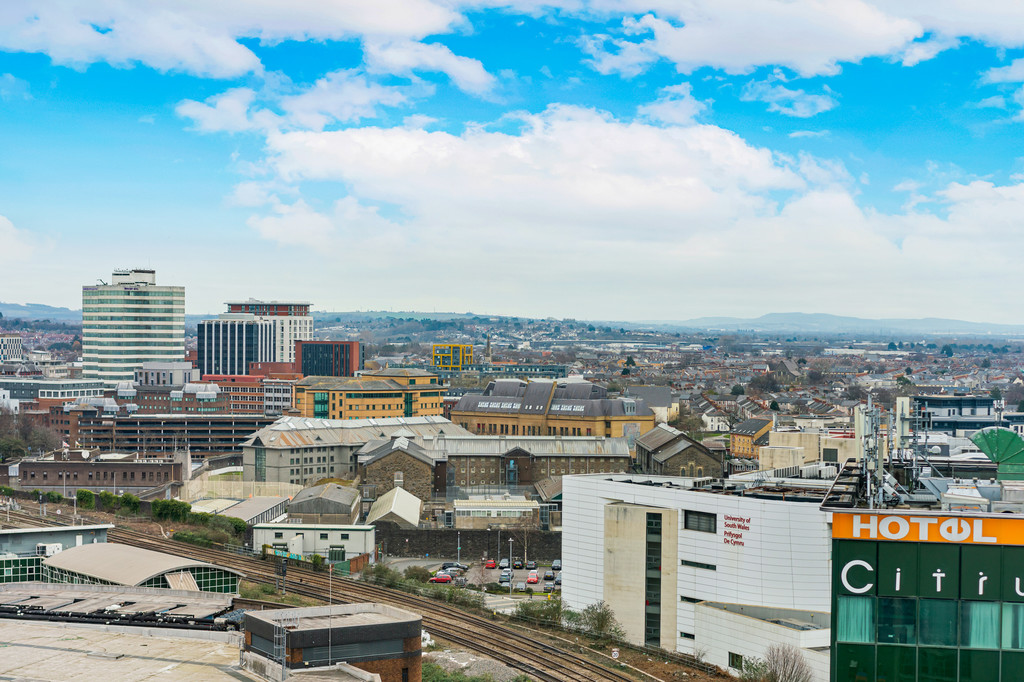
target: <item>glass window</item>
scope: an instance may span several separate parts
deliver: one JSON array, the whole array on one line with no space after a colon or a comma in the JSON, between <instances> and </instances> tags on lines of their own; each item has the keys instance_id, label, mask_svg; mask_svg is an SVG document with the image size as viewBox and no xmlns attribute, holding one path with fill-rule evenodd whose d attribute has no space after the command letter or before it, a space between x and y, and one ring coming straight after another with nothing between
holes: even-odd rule
<instances>
[{"instance_id":1,"label":"glass window","mask_svg":"<svg viewBox=\"0 0 1024 682\"><path fill-rule=\"evenodd\" d=\"M918 679L930 682L956 682L958 678L957 663L958 649L920 648L918 652ZM922 624L927 623L922 616Z\"/></svg>"},{"instance_id":2,"label":"glass window","mask_svg":"<svg viewBox=\"0 0 1024 682\"><path fill-rule=\"evenodd\" d=\"M1024 603L1004 603L1002 614L1002 645L1004 649L1024 649Z\"/></svg>"},{"instance_id":3,"label":"glass window","mask_svg":"<svg viewBox=\"0 0 1024 682\"><path fill-rule=\"evenodd\" d=\"M837 616L837 630L836 641L867 643L872 642L875 629L875 601L874 597L850 596L837 596L838 611Z\"/></svg>"},{"instance_id":4,"label":"glass window","mask_svg":"<svg viewBox=\"0 0 1024 682\"><path fill-rule=\"evenodd\" d=\"M888 644L914 644L916 640L916 600L899 598L880 598L878 605L878 642Z\"/></svg>"},{"instance_id":5,"label":"glass window","mask_svg":"<svg viewBox=\"0 0 1024 682\"><path fill-rule=\"evenodd\" d=\"M879 646L877 650L877 667L875 680L889 682L916 682L917 652L914 647L894 646ZM884 606L879 603L879 619L883 617Z\"/></svg>"},{"instance_id":6,"label":"glass window","mask_svg":"<svg viewBox=\"0 0 1024 682\"><path fill-rule=\"evenodd\" d=\"M975 649L999 649L1000 629L1000 615L999 604L994 602L984 602L962 601L961 606L961 645Z\"/></svg>"},{"instance_id":7,"label":"glass window","mask_svg":"<svg viewBox=\"0 0 1024 682\"><path fill-rule=\"evenodd\" d=\"M919 642L923 645L957 646L957 625L958 621L957 602L953 600L923 599L919 601Z\"/></svg>"},{"instance_id":8,"label":"glass window","mask_svg":"<svg viewBox=\"0 0 1024 682\"><path fill-rule=\"evenodd\" d=\"M999 682L999 651L977 651L961 649L960 654L960 678L962 682Z\"/></svg>"},{"instance_id":9,"label":"glass window","mask_svg":"<svg viewBox=\"0 0 1024 682\"><path fill-rule=\"evenodd\" d=\"M690 530L712 533L716 533L717 529L716 526L717 516L713 514L686 510L685 513L684 525L685 529Z\"/></svg>"}]
</instances>

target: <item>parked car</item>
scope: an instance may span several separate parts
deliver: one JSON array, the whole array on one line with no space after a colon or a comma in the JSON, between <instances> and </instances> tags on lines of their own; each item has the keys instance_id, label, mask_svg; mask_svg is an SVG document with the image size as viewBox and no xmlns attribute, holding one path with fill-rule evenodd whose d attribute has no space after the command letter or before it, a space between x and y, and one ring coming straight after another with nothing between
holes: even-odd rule
<instances>
[{"instance_id":1,"label":"parked car","mask_svg":"<svg viewBox=\"0 0 1024 682\"><path fill-rule=\"evenodd\" d=\"M435 583L452 583L452 576L445 573L439 573L430 578L428 582Z\"/></svg>"},{"instance_id":2,"label":"parked car","mask_svg":"<svg viewBox=\"0 0 1024 682\"><path fill-rule=\"evenodd\" d=\"M555 577L555 576L554 572L550 569L549 569L544 572L544 580L549 581L553 581Z\"/></svg>"},{"instance_id":3,"label":"parked car","mask_svg":"<svg viewBox=\"0 0 1024 682\"><path fill-rule=\"evenodd\" d=\"M554 590L554 586L552 582L544 582L543 592L548 593L553 591Z\"/></svg>"},{"instance_id":4,"label":"parked car","mask_svg":"<svg viewBox=\"0 0 1024 682\"><path fill-rule=\"evenodd\" d=\"M532 560L526 562L526 568L529 569L536 569L538 568L537 563L536 561Z\"/></svg>"},{"instance_id":5,"label":"parked car","mask_svg":"<svg viewBox=\"0 0 1024 682\"><path fill-rule=\"evenodd\" d=\"M498 581L500 585L501 584L510 583L512 578L511 574L507 573L502 573L499 577Z\"/></svg>"},{"instance_id":6,"label":"parked car","mask_svg":"<svg viewBox=\"0 0 1024 682\"><path fill-rule=\"evenodd\" d=\"M555 584L560 586L561 584L561 573L559 572L555 578Z\"/></svg>"},{"instance_id":7,"label":"parked car","mask_svg":"<svg viewBox=\"0 0 1024 682\"><path fill-rule=\"evenodd\" d=\"M444 562L442 565L442 569L449 569L453 568L461 570L468 570L468 566L457 562Z\"/></svg>"},{"instance_id":8,"label":"parked car","mask_svg":"<svg viewBox=\"0 0 1024 682\"><path fill-rule=\"evenodd\" d=\"M531 573L527 578L526 582L529 584L535 584L539 582L539 579L537 574L535 573Z\"/></svg>"},{"instance_id":9,"label":"parked car","mask_svg":"<svg viewBox=\"0 0 1024 682\"><path fill-rule=\"evenodd\" d=\"M484 567L486 568L484 569L493 569L497 567L497 562L493 559L488 559L485 563Z\"/></svg>"},{"instance_id":10,"label":"parked car","mask_svg":"<svg viewBox=\"0 0 1024 682\"><path fill-rule=\"evenodd\" d=\"M509 568L510 564L509 559L505 558L501 558L499 562L499 568L505 569Z\"/></svg>"},{"instance_id":11,"label":"parked car","mask_svg":"<svg viewBox=\"0 0 1024 682\"><path fill-rule=\"evenodd\" d=\"M524 565L522 559L516 558L513 562L513 568L516 569L523 569Z\"/></svg>"},{"instance_id":12,"label":"parked car","mask_svg":"<svg viewBox=\"0 0 1024 682\"><path fill-rule=\"evenodd\" d=\"M522 582L518 582L515 586L515 591L521 592L525 592L526 588L526 583Z\"/></svg>"},{"instance_id":13,"label":"parked car","mask_svg":"<svg viewBox=\"0 0 1024 682\"><path fill-rule=\"evenodd\" d=\"M562 563L560 559L556 559L552 561L551 566L552 570L557 572L562 570Z\"/></svg>"}]
</instances>

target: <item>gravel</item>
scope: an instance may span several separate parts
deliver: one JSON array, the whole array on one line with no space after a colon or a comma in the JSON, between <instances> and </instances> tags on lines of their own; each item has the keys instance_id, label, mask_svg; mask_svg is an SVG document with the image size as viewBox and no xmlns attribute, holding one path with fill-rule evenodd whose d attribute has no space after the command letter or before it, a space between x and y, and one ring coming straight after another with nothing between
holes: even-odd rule
<instances>
[{"instance_id":1,"label":"gravel","mask_svg":"<svg viewBox=\"0 0 1024 682\"><path fill-rule=\"evenodd\" d=\"M469 677L489 675L496 682L510 682L522 673L510 667L488 658L481 657L472 653L454 650L441 650L437 651L424 652L423 659L437 665L448 672L459 671Z\"/></svg>"}]
</instances>

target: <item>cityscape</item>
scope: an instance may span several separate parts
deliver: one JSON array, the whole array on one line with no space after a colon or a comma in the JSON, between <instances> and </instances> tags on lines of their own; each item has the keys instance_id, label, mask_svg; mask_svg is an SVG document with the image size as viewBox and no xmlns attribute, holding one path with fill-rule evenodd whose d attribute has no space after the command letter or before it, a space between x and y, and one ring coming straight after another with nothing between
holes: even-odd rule
<instances>
[{"instance_id":1,"label":"cityscape","mask_svg":"<svg viewBox=\"0 0 1024 682\"><path fill-rule=\"evenodd\" d=\"M6 1L0 8L0 678L15 680L330 680L366 682L1024 682L1024 317L1012 297L1024 288L1024 154L1024 14L1016 2L832 0L575 0L143 3Z\"/></svg>"}]
</instances>

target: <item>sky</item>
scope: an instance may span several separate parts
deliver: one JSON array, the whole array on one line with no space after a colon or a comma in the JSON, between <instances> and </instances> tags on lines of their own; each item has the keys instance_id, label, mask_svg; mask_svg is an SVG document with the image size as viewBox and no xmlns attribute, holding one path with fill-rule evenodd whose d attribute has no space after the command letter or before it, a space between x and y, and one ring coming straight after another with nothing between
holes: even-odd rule
<instances>
[{"instance_id":1,"label":"sky","mask_svg":"<svg viewBox=\"0 0 1024 682\"><path fill-rule=\"evenodd\" d=\"M1024 307L1014 303L1024 277L1024 15L1017 0L427 0L348 1L200 0L5 0L0 6L0 302L81 307L81 288L126 267L155 267L159 284L184 285L188 313L214 313L238 298L310 300L318 310L419 310L605 320L680 320L709 315L755 316L770 312L821 312L864 317L937 317L1024 324Z\"/></svg>"}]
</instances>

